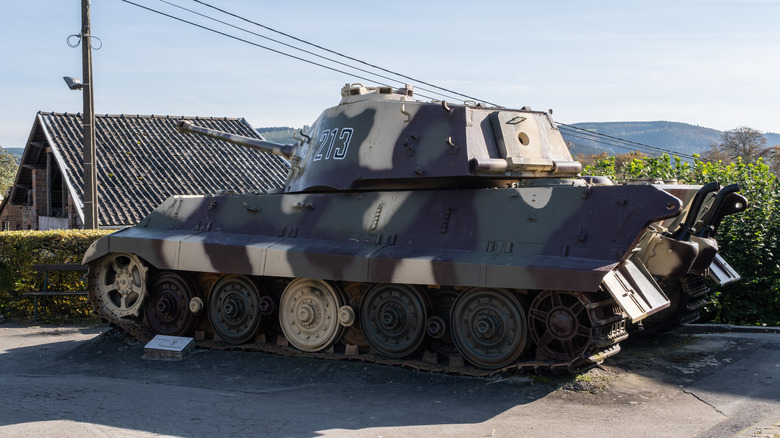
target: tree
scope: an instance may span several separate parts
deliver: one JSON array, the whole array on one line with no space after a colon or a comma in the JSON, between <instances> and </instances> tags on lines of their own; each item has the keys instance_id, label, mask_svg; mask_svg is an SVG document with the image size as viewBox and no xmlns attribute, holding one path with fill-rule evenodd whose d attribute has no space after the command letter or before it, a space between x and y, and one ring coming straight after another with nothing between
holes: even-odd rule
<instances>
[{"instance_id":1,"label":"tree","mask_svg":"<svg viewBox=\"0 0 780 438\"><path fill-rule=\"evenodd\" d=\"M18 166L15 156L5 150L4 148L0 147L0 196L5 196L6 192L13 184L17 171Z\"/></svg>"},{"instance_id":2,"label":"tree","mask_svg":"<svg viewBox=\"0 0 780 438\"><path fill-rule=\"evenodd\" d=\"M766 162L770 169L776 176L780 177L780 145L775 145L770 148L771 152L767 155Z\"/></svg>"},{"instance_id":3,"label":"tree","mask_svg":"<svg viewBox=\"0 0 780 438\"><path fill-rule=\"evenodd\" d=\"M618 154L615 155L615 166L618 172L618 174L621 178L625 178L625 170L627 163L631 163L634 159L642 160L647 156L639 150L626 153Z\"/></svg>"},{"instance_id":4,"label":"tree","mask_svg":"<svg viewBox=\"0 0 780 438\"><path fill-rule=\"evenodd\" d=\"M712 144L711 148L701 153L700 157L703 161L715 163L720 162L725 163L729 163L733 161L731 157L725 152L718 148L718 144Z\"/></svg>"},{"instance_id":5,"label":"tree","mask_svg":"<svg viewBox=\"0 0 780 438\"><path fill-rule=\"evenodd\" d=\"M766 147L766 141L762 132L748 127L743 126L722 133L722 142L712 146L710 151L705 152L702 156L706 159L715 161L720 160L726 162L725 157L730 162L736 160L739 156L745 164L755 164L759 158L767 159L773 157L773 147Z\"/></svg>"},{"instance_id":6,"label":"tree","mask_svg":"<svg viewBox=\"0 0 780 438\"><path fill-rule=\"evenodd\" d=\"M576 159L582 163L584 175L594 175L607 176L611 178L621 180L626 177L625 173L628 164L635 160L643 160L646 156L639 150L626 153L610 156L605 152L593 155L577 154Z\"/></svg>"}]
</instances>

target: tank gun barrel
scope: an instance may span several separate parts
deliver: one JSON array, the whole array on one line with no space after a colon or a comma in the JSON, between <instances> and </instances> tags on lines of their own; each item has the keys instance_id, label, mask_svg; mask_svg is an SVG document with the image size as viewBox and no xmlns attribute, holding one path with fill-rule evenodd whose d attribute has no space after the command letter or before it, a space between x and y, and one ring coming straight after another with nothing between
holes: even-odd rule
<instances>
[{"instance_id":1,"label":"tank gun barrel","mask_svg":"<svg viewBox=\"0 0 780 438\"><path fill-rule=\"evenodd\" d=\"M281 144L242 136L198 126L187 120L182 120L177 123L177 129L183 133L194 133L236 144L246 147L259 150L263 152L284 156L286 158L291 158L293 150L296 145L290 144Z\"/></svg>"}]
</instances>

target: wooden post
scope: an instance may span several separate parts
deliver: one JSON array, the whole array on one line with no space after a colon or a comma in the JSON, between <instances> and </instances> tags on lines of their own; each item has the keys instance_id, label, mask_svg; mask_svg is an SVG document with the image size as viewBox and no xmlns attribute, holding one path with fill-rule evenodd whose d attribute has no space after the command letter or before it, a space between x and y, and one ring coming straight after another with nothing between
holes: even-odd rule
<instances>
[{"instance_id":1,"label":"wooden post","mask_svg":"<svg viewBox=\"0 0 780 438\"><path fill-rule=\"evenodd\" d=\"M84 224L86 229L94 229L99 227L98 218L98 197L96 171L95 134L95 125L92 70L90 14L90 0L82 0L82 29L81 34L83 74L84 78L83 89L83 100L84 112L82 117L84 134L83 144L84 184Z\"/></svg>"}]
</instances>

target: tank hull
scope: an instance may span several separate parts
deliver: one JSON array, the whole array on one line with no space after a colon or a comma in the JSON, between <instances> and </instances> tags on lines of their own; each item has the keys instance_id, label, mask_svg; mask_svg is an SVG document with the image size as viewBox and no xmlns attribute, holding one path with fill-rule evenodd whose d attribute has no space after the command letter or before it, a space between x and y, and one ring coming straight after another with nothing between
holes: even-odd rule
<instances>
[{"instance_id":1,"label":"tank hull","mask_svg":"<svg viewBox=\"0 0 780 438\"><path fill-rule=\"evenodd\" d=\"M379 350L380 361L399 360L432 346L451 360L469 348L470 332L486 327L486 346L495 337L512 346L474 351L465 358L478 369L540 367L574 370L591 365L620 350L616 344L626 336L627 317L638 321L663 309L670 304L639 258L631 256L651 224L680 214L681 200L652 185L618 186L591 186L576 180L520 188L204 196L173 196L137 225L97 240L83 258L91 266L89 286L92 302L101 314L143 338L155 333L190 334L198 324L203 338L258 345L255 335L286 340L295 333L267 325L301 326L300 315L307 321L331 318L349 327L357 345ZM383 335L411 319L417 322L402 329L415 331L416 342L396 349L397 339ZM315 352L325 344L308 344L308 337L291 341L298 350ZM333 322L327 332L328 347L346 331ZM374 342L360 342L370 320L374 322ZM549 331L562 339L550 346ZM365 297L380 304L360 306ZM208 322L193 315L207 312ZM314 303L300 309L296 301ZM325 307L339 308L339 313L328 313ZM533 339L540 347L541 353L531 346ZM231 317L241 309L234 325Z\"/></svg>"},{"instance_id":2,"label":"tank hull","mask_svg":"<svg viewBox=\"0 0 780 438\"><path fill-rule=\"evenodd\" d=\"M651 223L678 214L680 200L652 186L612 186L594 187L557 185L545 187L438 191L399 191L360 193L234 195L205 197L173 196L135 227L120 231L98 241L85 257L86 264L110 252L136 254L157 269L362 282L587 291L596 291L605 275L625 259L645 228Z\"/></svg>"}]
</instances>

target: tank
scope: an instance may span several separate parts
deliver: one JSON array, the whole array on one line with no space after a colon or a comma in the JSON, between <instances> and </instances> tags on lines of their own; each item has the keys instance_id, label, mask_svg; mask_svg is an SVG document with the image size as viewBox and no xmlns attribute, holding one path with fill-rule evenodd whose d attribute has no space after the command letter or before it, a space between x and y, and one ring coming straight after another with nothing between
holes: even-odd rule
<instances>
[{"instance_id":1,"label":"tank","mask_svg":"<svg viewBox=\"0 0 780 438\"><path fill-rule=\"evenodd\" d=\"M339 104L325 110L295 144L284 145L240 137L180 122L178 127L185 135L202 134L286 157L290 170L284 186L266 193L172 196L135 226L98 239L85 253L90 299L98 313L142 340L157 334L195 337L201 347L247 349L411 366L418 369L467 374L490 374L512 369L574 372L591 366L618 352L632 325L661 326L693 320L707 298L707 276L724 285L740 277L718 254L715 236L722 217L744 210L747 204L735 185L723 188L715 182L702 187L650 180L614 185L609 179L580 177L581 164L573 160L550 112L416 100L411 86L397 88L346 84Z\"/></svg>"}]
</instances>

